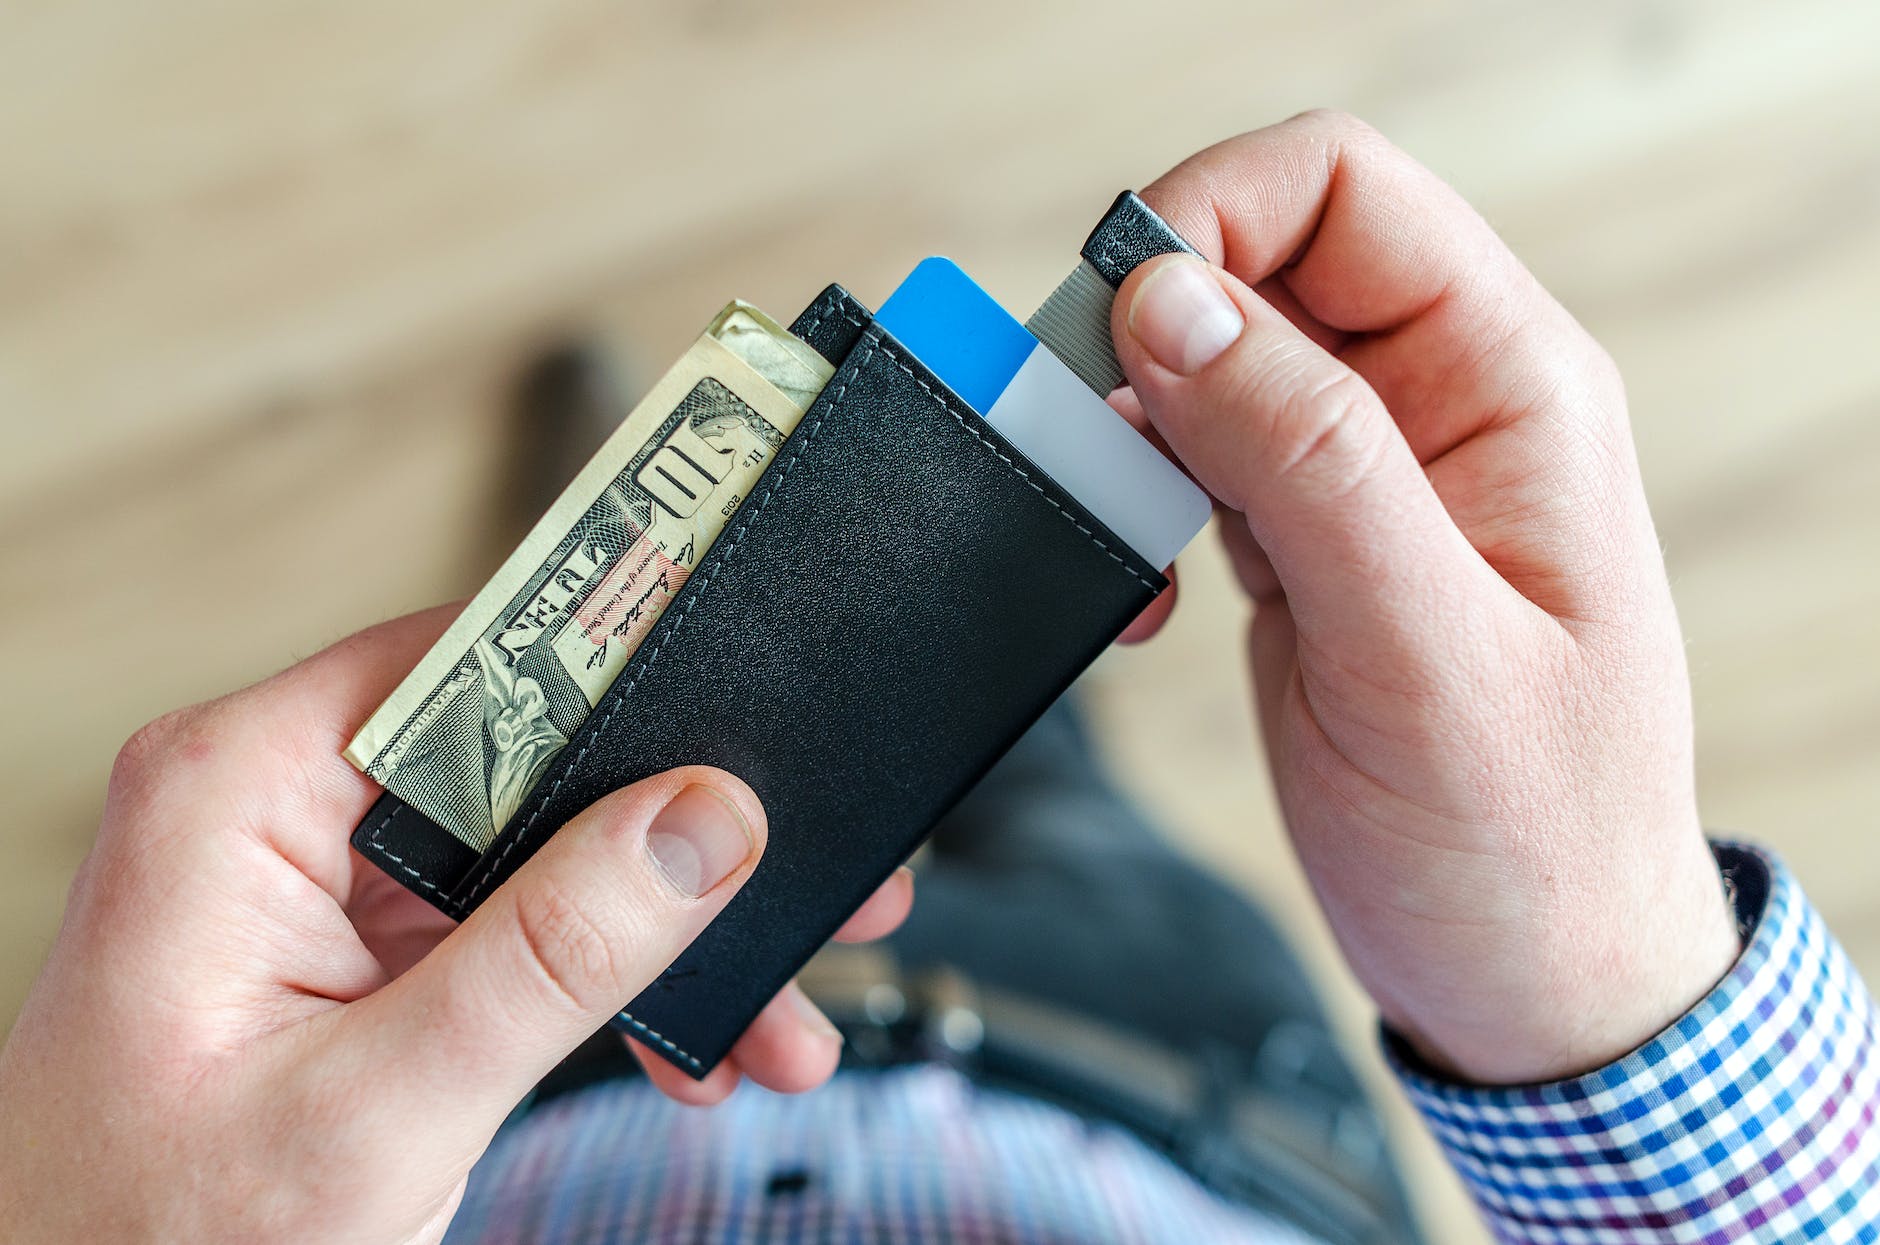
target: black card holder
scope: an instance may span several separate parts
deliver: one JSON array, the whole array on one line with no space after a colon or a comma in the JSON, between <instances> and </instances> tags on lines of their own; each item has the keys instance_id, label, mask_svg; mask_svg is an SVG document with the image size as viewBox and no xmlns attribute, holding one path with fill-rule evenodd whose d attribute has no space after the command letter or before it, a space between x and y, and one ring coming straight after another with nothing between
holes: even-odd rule
<instances>
[{"instance_id":1,"label":"black card holder","mask_svg":"<svg viewBox=\"0 0 1880 1245\"><path fill-rule=\"evenodd\" d=\"M698 939L616 1022L695 1078L715 1067L760 1009L918 844L935 823L1167 583L877 325L847 291L832 285L791 328L839 367L743 507L508 826L481 857L388 793L354 833L357 850L452 916L466 916L575 814L611 790L682 764L714 764L743 778L765 803L769 843L755 874Z\"/></svg>"}]
</instances>

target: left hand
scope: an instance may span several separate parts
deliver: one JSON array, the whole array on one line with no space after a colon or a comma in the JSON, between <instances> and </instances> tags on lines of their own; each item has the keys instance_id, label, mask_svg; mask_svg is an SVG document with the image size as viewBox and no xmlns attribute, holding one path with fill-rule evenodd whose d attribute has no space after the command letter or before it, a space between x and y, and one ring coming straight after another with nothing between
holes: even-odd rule
<instances>
[{"instance_id":1,"label":"left hand","mask_svg":"<svg viewBox=\"0 0 1880 1245\"><path fill-rule=\"evenodd\" d=\"M61 934L0 1057L0 1240L437 1240L443 1235L472 1165L508 1112L550 1068L656 977L747 879L762 850L766 825L756 797L734 777L702 766L673 771L612 794L581 815L459 927L352 853L347 837L379 792L339 757L347 737L443 630L451 611L435 610L368 630L259 685L146 726L118 757L96 846L73 885ZM834 1030L793 984L760 1015L725 1062L701 1083L645 1056L652 1082L683 1102L713 1103L746 1077L777 1091L808 1090L833 1074L841 1044ZM906 873L894 877L844 928L843 938L879 937L900 923L912 899ZM718 849L678 856L683 868L660 867L659 831L683 821L713 821Z\"/></svg>"}]
</instances>

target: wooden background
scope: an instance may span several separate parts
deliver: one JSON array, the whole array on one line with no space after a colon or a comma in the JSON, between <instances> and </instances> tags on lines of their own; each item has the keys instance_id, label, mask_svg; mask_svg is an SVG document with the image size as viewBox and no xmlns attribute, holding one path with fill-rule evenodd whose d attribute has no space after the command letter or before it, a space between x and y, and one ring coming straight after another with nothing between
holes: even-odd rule
<instances>
[{"instance_id":1,"label":"wooden background","mask_svg":"<svg viewBox=\"0 0 1880 1245\"><path fill-rule=\"evenodd\" d=\"M66 883L89 839L112 752L148 716L264 674L365 623L472 588L500 557L491 510L509 463L502 399L531 351L568 333L600 335L647 377L732 293L786 316L832 278L876 302L922 254L949 252L1021 312L1043 297L1108 199L1212 140L1321 104L1359 112L1460 187L1620 359L1691 645L1707 820L1772 842L1787 854L1869 973L1880 967L1880 857L1870 841L1879 785L1880 440L1880 5L1855 2L1204 3L587 3L24 3L0 7L0 645L8 655L0 785L10 799L0 891L0 1024L10 1020L56 926ZM1184 606L1163 638L1100 665L1095 697L1114 762L1195 849L1280 908L1318 962L1367 1061L1367 1011L1334 961L1279 836L1238 686L1241 611L1206 540L1184 560ZM1404 1137L1440 1241L1482 1239L1411 1128Z\"/></svg>"}]
</instances>

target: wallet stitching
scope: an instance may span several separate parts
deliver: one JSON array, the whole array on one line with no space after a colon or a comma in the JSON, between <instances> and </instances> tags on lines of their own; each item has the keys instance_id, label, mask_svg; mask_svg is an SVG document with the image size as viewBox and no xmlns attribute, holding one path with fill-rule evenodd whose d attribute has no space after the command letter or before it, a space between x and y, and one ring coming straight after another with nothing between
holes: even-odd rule
<instances>
[{"instance_id":1,"label":"wallet stitching","mask_svg":"<svg viewBox=\"0 0 1880 1245\"><path fill-rule=\"evenodd\" d=\"M400 803L376 822L370 831L369 845L385 858L398 865L401 870L417 880L421 886L439 895L441 901L454 910L453 914L461 919L467 912L436 885L406 863L404 859L386 847L381 838L384 829L409 806ZM695 1067L702 1066L700 1061L683 1050L660 1033L623 1010L618 1015L641 1033L684 1058Z\"/></svg>"},{"instance_id":2,"label":"wallet stitching","mask_svg":"<svg viewBox=\"0 0 1880 1245\"><path fill-rule=\"evenodd\" d=\"M885 354L944 410L970 435L1022 479L1075 528L1140 584L1153 593L1159 591L1152 582L1145 578L1121 556L1041 486L1033 476L976 429L906 363L902 361L886 340L879 343Z\"/></svg>"},{"instance_id":3,"label":"wallet stitching","mask_svg":"<svg viewBox=\"0 0 1880 1245\"><path fill-rule=\"evenodd\" d=\"M618 1014L618 1018L624 1020L639 1033L650 1038L659 1045L682 1058L694 1068L703 1068L702 1061L680 1047L671 1040L652 1028L623 1009Z\"/></svg>"},{"instance_id":4,"label":"wallet stitching","mask_svg":"<svg viewBox=\"0 0 1880 1245\"><path fill-rule=\"evenodd\" d=\"M777 475L728 546L711 576L701 581L688 607L676 613L665 638L650 652L631 680L608 694L609 705L586 742L547 791L526 820L468 891L460 905L465 908L475 904L511 852L529 839L540 816L553 801L561 786L581 769L596 737L603 736L616 713L640 680L650 674L670 641L677 635L688 615L702 603L718 573L731 563L737 551L762 516L774 494L807 451L829 416L841 410L851 381L846 379L831 397L829 406L802 434L801 443L786 463L780 464ZM1057 510L1060 515L1143 586L1153 592L1156 587L1067 510L1024 469L981 434L902 359L887 339L878 335L868 342L852 376L859 373L877 348L956 421L959 426ZM703 1062L623 1009L618 1017L697 1069ZM806 332L811 334L824 317L820 314Z\"/></svg>"},{"instance_id":5,"label":"wallet stitching","mask_svg":"<svg viewBox=\"0 0 1880 1245\"><path fill-rule=\"evenodd\" d=\"M441 888L407 863L404 858L391 851L382 840L383 833L393 820L409 807L400 801L370 828L368 845L384 858L397 865L401 871L415 879L420 886L438 895L442 901L455 907L450 898Z\"/></svg>"},{"instance_id":6,"label":"wallet stitching","mask_svg":"<svg viewBox=\"0 0 1880 1245\"><path fill-rule=\"evenodd\" d=\"M529 838L540 815L553 800L560 787L581 769L596 737L603 735L624 701L641 679L650 674L660 656L717 579L719 571L731 562L733 556L784 480L803 455L828 416L838 409L848 386L847 381L832 398L831 406L803 433L804 440L789 460L780 467L778 476L767 489L747 522L742 525L709 577L702 579L688 607L675 613L668 633L649 653L630 680L608 693L608 708L582 746L523 823L465 895L465 904L475 903L510 852Z\"/></svg>"},{"instance_id":7,"label":"wallet stitching","mask_svg":"<svg viewBox=\"0 0 1880 1245\"><path fill-rule=\"evenodd\" d=\"M837 309L841 302L839 297L831 295L822 300L824 305L819 308L816 315L806 326L801 336L805 338L811 337L818 331L829 314ZM847 311L843 311L841 317L854 327L861 328L865 327L863 321Z\"/></svg>"},{"instance_id":8,"label":"wallet stitching","mask_svg":"<svg viewBox=\"0 0 1880 1245\"><path fill-rule=\"evenodd\" d=\"M405 858L392 851L383 840L383 835L389 826L409 806L401 802L383 815L368 831L368 844L379 855L396 866L425 889L439 896L440 900L454 908L459 916L469 910L463 905L452 900L449 894L406 862ZM821 300L815 315L801 334L806 338L814 335L829 316L841 307L842 299L834 295L828 295ZM840 313L842 318L854 327L864 328L864 321L845 310ZM666 1041L661 1035L636 1021L632 1021L657 1040ZM832 407L846 389L846 384L832 399Z\"/></svg>"},{"instance_id":9,"label":"wallet stitching","mask_svg":"<svg viewBox=\"0 0 1880 1245\"><path fill-rule=\"evenodd\" d=\"M462 901L466 907L475 903L512 850L529 838L542 812L551 804L560 787L582 767L596 737L604 735L615 714L641 678L648 675L693 608L698 606L723 568L728 565L782 483L812 443L828 416L840 409L850 382L846 381L832 396L830 405L804 433L802 441L788 461L780 465L778 473L752 513L736 534L710 577L702 580L688 607L675 614L669 632L625 685L609 693L609 705L590 737L538 803L525 822L484 871ZM617 1013L620 1019L696 1068L703 1067L702 1061L624 1009ZM858 363L858 372L868 356L864 355Z\"/></svg>"},{"instance_id":10,"label":"wallet stitching","mask_svg":"<svg viewBox=\"0 0 1880 1245\"><path fill-rule=\"evenodd\" d=\"M1143 586L1153 592L1158 591L1153 583L1145 578L1048 493L1021 467L971 425L906 363L901 360L887 340L878 338L878 345L891 360L959 423L961 427L1023 479L1075 527ZM841 304L838 298L830 296L805 328L802 337L812 337L830 313ZM844 310L841 317L855 327L863 328L865 322ZM1108 262L1112 257L1106 248L1102 257ZM866 362L866 354L860 362Z\"/></svg>"}]
</instances>

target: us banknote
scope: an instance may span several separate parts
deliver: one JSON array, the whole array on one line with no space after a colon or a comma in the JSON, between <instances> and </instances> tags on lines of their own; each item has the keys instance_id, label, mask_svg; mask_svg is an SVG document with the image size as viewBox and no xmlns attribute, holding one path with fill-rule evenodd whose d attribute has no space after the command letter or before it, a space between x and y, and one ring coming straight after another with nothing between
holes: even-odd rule
<instances>
[{"instance_id":1,"label":"us banknote","mask_svg":"<svg viewBox=\"0 0 1880 1245\"><path fill-rule=\"evenodd\" d=\"M345 758L477 851L486 848L589 714L744 500L830 376L828 362L756 308L731 303L630 414L408 677L369 718L345 750Z\"/></svg>"}]
</instances>

